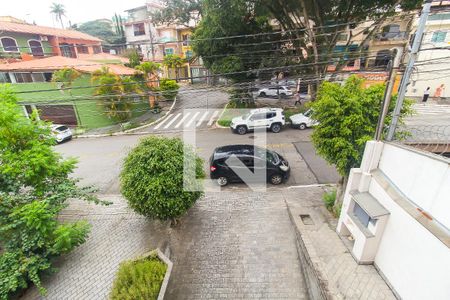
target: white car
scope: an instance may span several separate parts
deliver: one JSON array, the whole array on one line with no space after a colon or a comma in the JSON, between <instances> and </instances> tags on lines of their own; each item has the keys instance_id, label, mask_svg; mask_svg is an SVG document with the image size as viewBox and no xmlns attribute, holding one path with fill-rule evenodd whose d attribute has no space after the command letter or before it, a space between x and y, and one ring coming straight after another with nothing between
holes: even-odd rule
<instances>
[{"instance_id":1,"label":"white car","mask_svg":"<svg viewBox=\"0 0 450 300\"><path fill-rule=\"evenodd\" d=\"M271 87L268 87L259 89L258 94L261 97L277 97L279 96L283 98L288 97L293 95L293 92L286 86L275 86Z\"/></svg>"},{"instance_id":2,"label":"white car","mask_svg":"<svg viewBox=\"0 0 450 300\"><path fill-rule=\"evenodd\" d=\"M62 125L53 124L52 126L51 124L51 131L53 136L58 144L63 142L63 141L72 139L72 132L68 126Z\"/></svg>"},{"instance_id":3,"label":"white car","mask_svg":"<svg viewBox=\"0 0 450 300\"><path fill-rule=\"evenodd\" d=\"M256 129L270 129L272 132L277 133L281 131L283 125L285 125L285 118L283 113L283 109L279 108L263 108L257 109L250 110L250 112L242 116L233 118L230 125L231 130L241 135L246 134L248 131Z\"/></svg>"},{"instance_id":4,"label":"white car","mask_svg":"<svg viewBox=\"0 0 450 300\"><path fill-rule=\"evenodd\" d=\"M306 113L301 113L293 115L290 117L291 125L292 126L300 129L303 130L309 127L311 127L317 125L318 123L317 121L312 119L311 116L313 111L310 109L305 112Z\"/></svg>"}]
</instances>

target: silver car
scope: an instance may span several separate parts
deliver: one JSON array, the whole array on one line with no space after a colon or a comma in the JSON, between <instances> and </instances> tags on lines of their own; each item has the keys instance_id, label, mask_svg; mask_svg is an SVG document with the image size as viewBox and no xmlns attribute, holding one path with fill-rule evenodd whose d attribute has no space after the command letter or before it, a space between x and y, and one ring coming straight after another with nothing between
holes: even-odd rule
<instances>
[{"instance_id":1,"label":"silver car","mask_svg":"<svg viewBox=\"0 0 450 300\"><path fill-rule=\"evenodd\" d=\"M58 144L63 142L64 141L72 139L72 132L70 128L64 125L60 125L54 124L55 125L51 125L51 131L53 136Z\"/></svg>"}]
</instances>

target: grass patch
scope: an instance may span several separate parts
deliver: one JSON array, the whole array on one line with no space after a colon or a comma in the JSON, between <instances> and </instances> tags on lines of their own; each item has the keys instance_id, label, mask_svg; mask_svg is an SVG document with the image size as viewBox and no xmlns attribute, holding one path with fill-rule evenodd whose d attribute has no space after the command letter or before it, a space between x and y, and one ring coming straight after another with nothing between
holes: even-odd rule
<instances>
[{"instance_id":1,"label":"grass patch","mask_svg":"<svg viewBox=\"0 0 450 300\"><path fill-rule=\"evenodd\" d=\"M254 103L250 103L235 101L230 101L227 106L224 112L218 121L219 126L229 127L232 119L235 117L245 114L245 111L241 111L241 109L245 109L246 110L251 109L256 107Z\"/></svg>"},{"instance_id":2,"label":"grass patch","mask_svg":"<svg viewBox=\"0 0 450 300\"><path fill-rule=\"evenodd\" d=\"M157 299L165 274L167 269L167 265L159 259L155 253L150 256L139 260L131 261L126 261L120 264L113 286L110 296L110 300L148 300Z\"/></svg>"},{"instance_id":3,"label":"grass patch","mask_svg":"<svg viewBox=\"0 0 450 300\"><path fill-rule=\"evenodd\" d=\"M342 206L343 205L339 205L335 206L336 198L337 193L336 190L331 190L333 191L328 192L323 195L323 200L326 207L335 217L339 217L341 212Z\"/></svg>"}]
</instances>

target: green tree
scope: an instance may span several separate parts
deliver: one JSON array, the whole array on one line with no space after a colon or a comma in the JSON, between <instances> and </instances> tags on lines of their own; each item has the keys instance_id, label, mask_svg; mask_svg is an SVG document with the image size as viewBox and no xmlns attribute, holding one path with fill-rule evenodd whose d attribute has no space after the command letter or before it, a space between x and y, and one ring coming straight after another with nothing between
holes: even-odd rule
<instances>
[{"instance_id":1,"label":"green tree","mask_svg":"<svg viewBox=\"0 0 450 300\"><path fill-rule=\"evenodd\" d=\"M202 15L203 5L203 0L191 0L187 1L183 0L164 0L162 1L164 8L157 10L152 13L152 21L158 24L174 24L183 25L189 27L196 24L200 19ZM191 22L194 21L194 24Z\"/></svg>"},{"instance_id":2,"label":"green tree","mask_svg":"<svg viewBox=\"0 0 450 300\"><path fill-rule=\"evenodd\" d=\"M195 172L197 178L204 178L204 173L201 159L197 156L193 150L185 146L179 138L169 138L152 136L148 138L142 139L138 146L133 149L128 155L125 160L123 170L121 174L121 187L122 193L128 201L130 207L140 214L152 218L164 220L170 219L175 220L185 213L203 193L196 191L186 191L183 187L183 173L184 161L195 163ZM186 180L200 189L195 178L186 178Z\"/></svg>"},{"instance_id":3,"label":"green tree","mask_svg":"<svg viewBox=\"0 0 450 300\"><path fill-rule=\"evenodd\" d=\"M103 105L105 114L110 118L118 121L122 123L128 121L132 115L132 110L134 106L135 98L140 98L143 91L138 83L128 76L119 76L111 72L108 67L103 67L92 74L92 81L98 85L94 92L94 95L101 96L99 101Z\"/></svg>"},{"instance_id":4,"label":"green tree","mask_svg":"<svg viewBox=\"0 0 450 300\"><path fill-rule=\"evenodd\" d=\"M135 68L137 66L141 63L141 59L137 49L132 48L134 49L128 49L124 52L123 56L129 59L129 63L125 64L127 66L131 68Z\"/></svg>"},{"instance_id":5,"label":"green tree","mask_svg":"<svg viewBox=\"0 0 450 300\"><path fill-rule=\"evenodd\" d=\"M181 68L186 61L186 60L182 58L178 55L170 54L166 55L165 54L162 64L165 66L169 69L174 69L176 74L176 79L178 82L179 76L179 68Z\"/></svg>"},{"instance_id":6,"label":"green tree","mask_svg":"<svg viewBox=\"0 0 450 300\"><path fill-rule=\"evenodd\" d=\"M149 90L154 91L158 90L158 85L157 81L159 76L158 75L160 68L161 67L159 63L157 63L149 61L150 62L143 62L139 65L135 67L135 69L141 72L144 78L144 80L146 84L145 85L148 89ZM149 95L149 99L150 107L154 109L156 102L156 96L150 93Z\"/></svg>"},{"instance_id":7,"label":"green tree","mask_svg":"<svg viewBox=\"0 0 450 300\"><path fill-rule=\"evenodd\" d=\"M81 73L76 70L72 68L65 68L54 72L52 76L52 82L59 83L59 87L61 90L61 92L64 92L64 89L68 89L70 94L71 94L71 89L73 82L81 76Z\"/></svg>"},{"instance_id":8,"label":"green tree","mask_svg":"<svg viewBox=\"0 0 450 300\"><path fill-rule=\"evenodd\" d=\"M326 82L322 83L318 92L317 100L312 105L313 115L312 117L320 123L314 129L312 136L313 143L319 155L331 164L335 165L341 176L346 179L351 168L357 167L361 164L362 156L364 151L365 143L374 137L384 93L385 86L381 84L363 88L362 84L364 80L356 76L352 76L342 85L336 83ZM401 121L407 115L411 113L411 101L405 101L404 107L401 116ZM393 97L389 110L389 113L385 121L385 127L391 122L391 114L394 108L396 97Z\"/></svg>"},{"instance_id":9,"label":"green tree","mask_svg":"<svg viewBox=\"0 0 450 300\"><path fill-rule=\"evenodd\" d=\"M59 21L62 29L63 28L64 30L64 25L62 19L63 16L66 16L66 12L65 8L63 4L56 3L52 3L51 7L50 8L50 13L52 13L57 21Z\"/></svg>"},{"instance_id":10,"label":"green tree","mask_svg":"<svg viewBox=\"0 0 450 300\"><path fill-rule=\"evenodd\" d=\"M46 293L41 284L41 277L43 272L48 272L52 270L52 259L60 254L69 252L75 247L84 242L90 227L84 222L66 223L60 223L57 218L58 214L67 204L67 200L75 198L98 202L97 198L92 193L92 187L79 188L76 180L69 177L75 167L75 159L64 159L52 149L55 142L51 135L49 125L36 119L35 113L30 120L22 114L15 95L9 87L1 84L0 89L0 247L0 299L7 299L16 292L27 287L30 282L34 283L39 289L41 293Z\"/></svg>"},{"instance_id":11,"label":"green tree","mask_svg":"<svg viewBox=\"0 0 450 300\"><path fill-rule=\"evenodd\" d=\"M86 22L78 25L77 30L99 38L106 42L110 44L116 44L123 43L121 32L117 33L113 31L111 21L105 20L95 20Z\"/></svg>"}]
</instances>

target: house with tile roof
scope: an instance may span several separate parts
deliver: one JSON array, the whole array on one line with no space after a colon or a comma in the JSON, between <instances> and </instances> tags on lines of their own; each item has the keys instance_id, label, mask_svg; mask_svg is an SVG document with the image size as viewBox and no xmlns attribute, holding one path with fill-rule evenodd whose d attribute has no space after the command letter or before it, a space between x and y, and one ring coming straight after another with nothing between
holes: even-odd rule
<instances>
[{"instance_id":1,"label":"house with tile roof","mask_svg":"<svg viewBox=\"0 0 450 300\"><path fill-rule=\"evenodd\" d=\"M0 20L0 59L16 60L19 59L28 60L50 56L61 56L77 58L79 54L94 54L102 52L101 39L92 36L75 30L61 29L30 24L11 17L2 17Z\"/></svg>"},{"instance_id":2,"label":"house with tile roof","mask_svg":"<svg viewBox=\"0 0 450 300\"><path fill-rule=\"evenodd\" d=\"M123 65L120 61L114 63L110 54L105 56L93 54L84 56L85 60L59 56L9 63L0 64L0 84L10 84L17 95L26 115L30 114L33 110L37 110L41 119L78 128L91 129L113 125L115 121L108 117L101 103L101 99L94 97L95 85L92 80L91 74L103 67L107 67L109 71L119 76L132 76L136 74L136 70ZM72 84L71 89L62 89L59 83L52 82L53 73L64 68L73 68L82 74ZM136 117L148 111L149 107L147 100L141 101L138 96L133 106L132 116Z\"/></svg>"}]
</instances>

